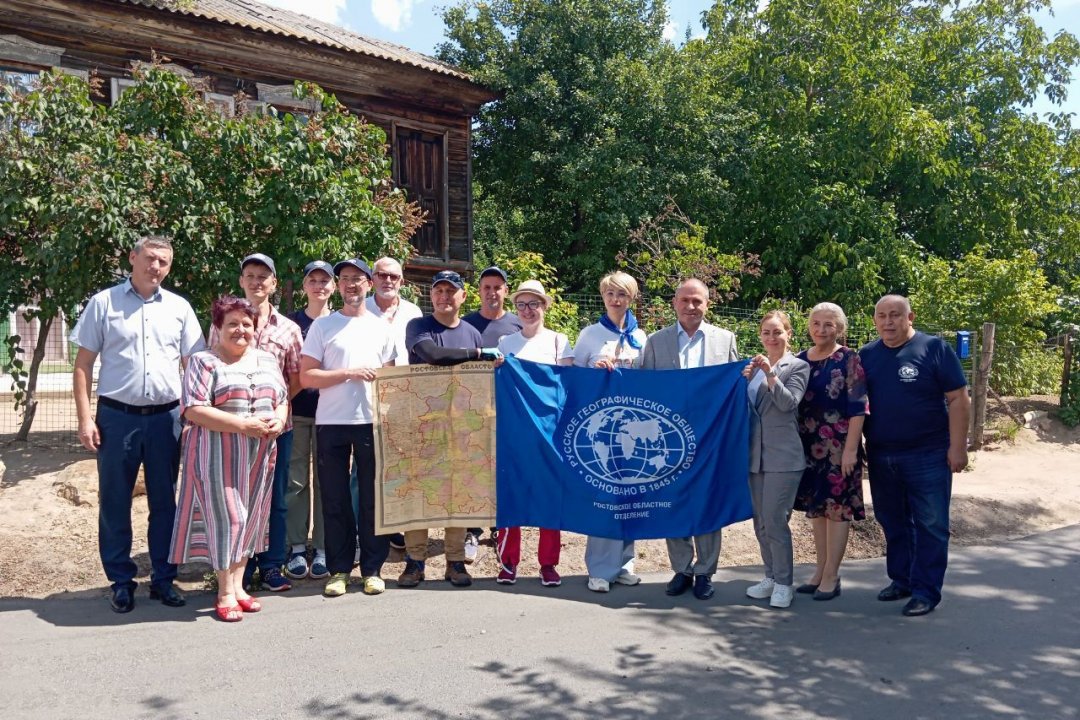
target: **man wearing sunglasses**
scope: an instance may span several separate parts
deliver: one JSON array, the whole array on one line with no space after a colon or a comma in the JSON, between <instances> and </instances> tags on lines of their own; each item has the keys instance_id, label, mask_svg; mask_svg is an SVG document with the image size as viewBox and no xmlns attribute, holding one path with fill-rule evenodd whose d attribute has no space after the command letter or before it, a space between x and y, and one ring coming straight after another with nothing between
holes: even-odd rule
<instances>
[{"instance_id":1,"label":"man wearing sunglasses","mask_svg":"<svg viewBox=\"0 0 1080 720\"><path fill-rule=\"evenodd\" d=\"M392 257L382 257L375 261L373 268L373 293L366 298L366 309L374 316L388 323L396 345L396 365L408 365L408 354L405 344L406 327L411 320L422 317L423 312L417 305L400 296L400 291L404 281L402 265ZM390 547L397 551L405 551L404 534L396 533L390 536Z\"/></svg>"}]
</instances>

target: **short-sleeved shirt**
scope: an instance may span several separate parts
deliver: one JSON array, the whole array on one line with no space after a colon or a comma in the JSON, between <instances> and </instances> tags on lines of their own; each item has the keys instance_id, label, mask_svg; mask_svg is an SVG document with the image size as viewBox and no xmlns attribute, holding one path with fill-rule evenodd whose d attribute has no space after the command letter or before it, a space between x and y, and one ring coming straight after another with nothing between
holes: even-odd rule
<instances>
[{"instance_id":1,"label":"short-sleeved shirt","mask_svg":"<svg viewBox=\"0 0 1080 720\"><path fill-rule=\"evenodd\" d=\"M293 398L291 404L292 415L308 418L315 418L319 395L318 389L310 388L303 388ZM310 317L305 310L301 309L289 315L289 319L296 323L301 331L302 337L306 339L310 327L315 319Z\"/></svg>"},{"instance_id":2,"label":"short-sleeved shirt","mask_svg":"<svg viewBox=\"0 0 1080 720\"><path fill-rule=\"evenodd\" d=\"M338 311L314 321L309 330L301 353L318 361L322 369L331 370L362 367L379 368L395 359L395 344L388 324L366 312L356 317L347 316ZM320 390L315 419L316 425L357 425L374 423L372 382L360 380L348 380Z\"/></svg>"},{"instance_id":3,"label":"short-sleeved shirt","mask_svg":"<svg viewBox=\"0 0 1080 720\"><path fill-rule=\"evenodd\" d=\"M129 279L120 284L97 293L88 302L70 336L71 342L98 355L100 365L97 388L98 394L123 403L140 406L164 404L179 400L181 392L180 360L206 348L201 328L190 304L180 296L160 287L149 300L136 293Z\"/></svg>"},{"instance_id":4,"label":"short-sleeved shirt","mask_svg":"<svg viewBox=\"0 0 1080 720\"><path fill-rule=\"evenodd\" d=\"M437 347L471 349L484 347L480 332L472 325L463 321L459 321L458 325L452 328L442 324L431 314L408 322L406 334L406 346L408 350L410 364L420 364L424 362L414 351L416 344L424 340L432 340Z\"/></svg>"},{"instance_id":5,"label":"short-sleeved shirt","mask_svg":"<svg viewBox=\"0 0 1080 720\"><path fill-rule=\"evenodd\" d=\"M859 354L865 373L870 412L865 421L864 434L870 451L896 452L947 447L949 442L948 414L945 393L965 387L967 383L960 362L952 348L940 338L917 331L909 341L897 348L889 348L879 339L861 347Z\"/></svg>"},{"instance_id":6,"label":"short-sleeved shirt","mask_svg":"<svg viewBox=\"0 0 1080 720\"><path fill-rule=\"evenodd\" d=\"M508 356L512 355L523 360L554 365L560 360L574 358L574 352L566 335L544 327L531 338L526 338L521 331L503 337L499 340L498 348L503 354Z\"/></svg>"},{"instance_id":7,"label":"short-sleeved shirt","mask_svg":"<svg viewBox=\"0 0 1080 720\"><path fill-rule=\"evenodd\" d=\"M516 314L508 312L496 319L492 320L484 317L479 310L466 315L462 319L474 327L481 333L482 347L497 347L499 340L505 336L521 330L523 325L520 319Z\"/></svg>"},{"instance_id":8,"label":"short-sleeved shirt","mask_svg":"<svg viewBox=\"0 0 1080 720\"><path fill-rule=\"evenodd\" d=\"M399 297L398 302L391 314L389 310L385 312L379 308L374 295L369 295L365 302L366 309L375 316L388 323L394 337L397 351L395 365L409 365L408 353L405 343L406 327L411 320L422 317L423 312L416 304Z\"/></svg>"},{"instance_id":9,"label":"short-sleeved shirt","mask_svg":"<svg viewBox=\"0 0 1080 720\"><path fill-rule=\"evenodd\" d=\"M633 367L639 360L642 350L633 348L622 339L621 335L606 328L598 322L583 329L579 335L575 347L574 366L593 367L600 358L612 359L618 367ZM647 339L645 332L638 327L632 334L643 349Z\"/></svg>"}]
</instances>

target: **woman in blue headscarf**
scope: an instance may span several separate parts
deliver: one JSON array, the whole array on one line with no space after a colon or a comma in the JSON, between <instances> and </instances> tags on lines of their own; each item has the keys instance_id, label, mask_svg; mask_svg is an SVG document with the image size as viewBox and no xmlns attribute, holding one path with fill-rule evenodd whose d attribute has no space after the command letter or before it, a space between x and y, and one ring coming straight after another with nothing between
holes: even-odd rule
<instances>
[{"instance_id":1,"label":"woman in blue headscarf","mask_svg":"<svg viewBox=\"0 0 1080 720\"><path fill-rule=\"evenodd\" d=\"M596 323L583 329L577 338L574 360L574 366L605 368L609 370L634 367L640 364L640 355L646 341L646 333L639 328L631 308L640 291L634 278L624 272L613 272L602 278L599 285L606 311ZM634 552L634 541L590 536L587 541L585 559L589 574L588 588L596 592L609 592L611 582L624 585L637 585L642 579L633 572Z\"/></svg>"}]
</instances>

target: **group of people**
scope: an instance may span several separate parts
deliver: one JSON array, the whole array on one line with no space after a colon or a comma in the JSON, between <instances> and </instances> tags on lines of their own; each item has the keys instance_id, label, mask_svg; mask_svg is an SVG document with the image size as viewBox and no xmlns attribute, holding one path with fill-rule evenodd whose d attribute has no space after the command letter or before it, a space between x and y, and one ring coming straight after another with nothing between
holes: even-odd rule
<instances>
[{"instance_id":1,"label":"group of people","mask_svg":"<svg viewBox=\"0 0 1080 720\"><path fill-rule=\"evenodd\" d=\"M208 346L191 305L162 286L174 255L168 237L141 238L128 256L133 272L123 283L92 296L70 337L78 347L73 385L82 444L97 453L100 491L99 548L116 613L134 609L136 565L132 562L131 495L140 465L144 471L149 507L150 597L175 608L186 603L175 584L178 563L200 560L212 565L217 581L216 617L232 623L262 608L250 592L256 570L266 591L285 591L300 577L324 578L326 597L345 595L354 564L359 566L362 591L372 596L386 590L381 571L393 545L406 552L398 587L416 587L426 579L427 530L408 531L402 536L375 535L375 464L372 383L379 368L412 363L449 365L478 360L499 363L506 354L533 362L594 368L676 370L741 361L734 334L705 322L710 290L698 279L683 280L673 294L677 322L647 337L631 311L639 290L632 276L614 271L599 282L605 313L575 341L543 326L553 300L538 280L524 281L511 295L506 272L494 266L480 272L481 309L461 317L465 282L452 270L437 271L430 283L431 315L401 297L403 267L392 258L310 262L303 271L306 307L285 318L269 302L278 287L275 261L259 252L242 259L238 281L244 297L225 295L213 302ZM765 575L746 595L788 608L796 592L827 601L840 595L840 569L851 521L863 519L862 472L868 460L876 516L886 532L889 583L879 600L909 598L904 615L925 615L939 603L947 559L951 475L966 466L967 392L959 362L945 342L916 331L907 299L889 294L877 303L874 319L880 338L857 352L842 345L847 323L843 310L831 303L817 304L808 317L813 346L795 357L790 319L781 311L768 312L759 325L762 350L744 366L752 419L749 482ZM710 599L721 546L721 529L707 534L666 540L674 575L665 592ZM636 585L633 541L589 536L585 556L590 591L609 592L612 584ZM445 528L446 581L467 587L482 528ZM812 519L818 565L806 583L795 587L789 517L796 508ZM521 556L521 528L491 528L500 561L498 584L515 584ZM538 555L542 585L558 586L559 530L540 529ZM92 411L93 368L99 359L97 413ZM341 306L330 309L335 289Z\"/></svg>"}]
</instances>

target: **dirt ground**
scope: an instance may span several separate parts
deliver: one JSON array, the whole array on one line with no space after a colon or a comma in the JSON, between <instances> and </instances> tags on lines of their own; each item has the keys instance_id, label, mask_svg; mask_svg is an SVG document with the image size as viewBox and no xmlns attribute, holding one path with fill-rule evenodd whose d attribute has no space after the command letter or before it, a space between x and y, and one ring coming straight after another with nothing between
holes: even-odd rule
<instances>
[{"instance_id":1,"label":"dirt ground","mask_svg":"<svg viewBox=\"0 0 1080 720\"><path fill-rule=\"evenodd\" d=\"M31 443L0 443L0 597L39 597L106 592L107 584L97 556L97 476L92 455L74 448L66 435L42 433ZM1053 398L1039 397L1007 401L1016 415L1035 410L1047 414L1030 429L1017 429L998 402L989 407L992 442L972 456L971 469L955 477L952 522L954 542L965 545L994 543L1080 522L1080 487L1076 472L1080 458L1080 428L1067 429L1052 416L1057 407ZM725 566L760 565L760 555L748 521L725 529L721 562ZM880 529L870 512L867 520L854 525L847 557L864 558L881 556L885 547ZM143 581L148 577L149 564L146 549L146 502L143 496L134 498L134 553ZM585 576L583 536L564 532L560 572L565 576ZM639 572L669 572L663 540L638 542L636 567ZM814 552L809 522L797 515L792 521L797 563L813 562ZM538 574L535 560L536 530L524 530L523 535L523 561L518 574L523 579ZM493 548L485 544L471 571L476 578L493 578L498 570ZM444 568L441 531L432 531L428 578L441 578ZM192 565L181 568L181 586L190 591L204 589L206 566ZM392 557L382 574L390 580L404 569L400 557Z\"/></svg>"}]
</instances>

